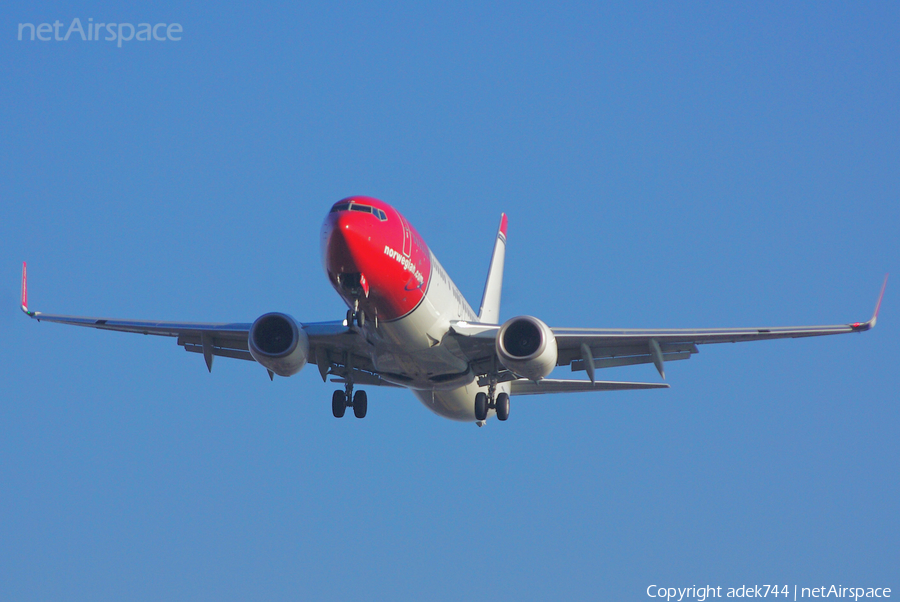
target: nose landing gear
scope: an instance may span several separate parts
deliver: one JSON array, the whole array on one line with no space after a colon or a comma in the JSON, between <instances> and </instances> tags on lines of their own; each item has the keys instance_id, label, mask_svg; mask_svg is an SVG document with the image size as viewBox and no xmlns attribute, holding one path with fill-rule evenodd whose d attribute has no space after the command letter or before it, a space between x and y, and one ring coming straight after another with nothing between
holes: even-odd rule
<instances>
[{"instance_id":1,"label":"nose landing gear","mask_svg":"<svg viewBox=\"0 0 900 602\"><path fill-rule=\"evenodd\" d=\"M360 330L364 327L366 320L365 312L359 308L359 299L368 298L370 290L368 281L363 273L342 273L335 276L340 287L346 294L345 298L353 299L353 307L347 311L346 318L347 326L352 327L354 323ZM374 322L377 329L377 315L374 315Z\"/></svg>"},{"instance_id":2,"label":"nose landing gear","mask_svg":"<svg viewBox=\"0 0 900 602\"><path fill-rule=\"evenodd\" d=\"M357 327L361 329L364 327L366 318L365 314L363 310L357 310L355 311L351 309L347 311L346 316L347 327L351 326L355 323Z\"/></svg>"},{"instance_id":3,"label":"nose landing gear","mask_svg":"<svg viewBox=\"0 0 900 602\"><path fill-rule=\"evenodd\" d=\"M365 311L359 308L359 301L355 299L353 308L348 310L346 314L346 323L348 327L352 327L355 323L358 329L362 330L366 323L366 316ZM374 324L377 329L378 322L376 314L374 317Z\"/></svg>"}]
</instances>

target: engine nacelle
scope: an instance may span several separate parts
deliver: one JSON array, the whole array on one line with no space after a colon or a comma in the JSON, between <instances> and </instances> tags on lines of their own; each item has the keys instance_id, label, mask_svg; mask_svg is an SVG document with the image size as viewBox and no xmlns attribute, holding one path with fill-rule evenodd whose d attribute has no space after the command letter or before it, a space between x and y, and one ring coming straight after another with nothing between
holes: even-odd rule
<instances>
[{"instance_id":1,"label":"engine nacelle","mask_svg":"<svg viewBox=\"0 0 900 602\"><path fill-rule=\"evenodd\" d=\"M537 318L529 316L521 316L510 319L502 325L495 343L497 355L505 366L519 376L532 380L539 380L549 375L556 365L558 357L558 350L555 338L549 327Z\"/></svg>"},{"instance_id":2,"label":"engine nacelle","mask_svg":"<svg viewBox=\"0 0 900 602\"><path fill-rule=\"evenodd\" d=\"M293 318L285 314L272 312L265 314L257 319L250 328L248 339L249 350L253 358L267 369L280 376L286 377L298 373L307 362L309 351L309 340L307 334Z\"/></svg>"}]
</instances>

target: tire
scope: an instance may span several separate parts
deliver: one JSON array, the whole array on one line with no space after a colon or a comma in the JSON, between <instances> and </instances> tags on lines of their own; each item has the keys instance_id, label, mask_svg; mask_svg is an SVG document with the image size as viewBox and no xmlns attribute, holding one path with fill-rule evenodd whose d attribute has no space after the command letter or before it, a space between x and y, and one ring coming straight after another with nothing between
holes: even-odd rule
<instances>
[{"instance_id":1,"label":"tire","mask_svg":"<svg viewBox=\"0 0 900 602\"><path fill-rule=\"evenodd\" d=\"M488 411L488 404L487 395L482 392L478 392L475 397L474 410L476 421L483 421L486 419Z\"/></svg>"},{"instance_id":2,"label":"tire","mask_svg":"<svg viewBox=\"0 0 900 602\"><path fill-rule=\"evenodd\" d=\"M364 311L360 309L356 313L356 322L357 326L361 329L365 326L365 316Z\"/></svg>"},{"instance_id":3,"label":"tire","mask_svg":"<svg viewBox=\"0 0 900 602\"><path fill-rule=\"evenodd\" d=\"M332 401L333 417L339 418L343 417L346 409L346 397L343 391L337 389L333 394Z\"/></svg>"},{"instance_id":4,"label":"tire","mask_svg":"<svg viewBox=\"0 0 900 602\"><path fill-rule=\"evenodd\" d=\"M356 418L365 418L367 411L367 395L365 391L359 390L354 394L353 401L353 411Z\"/></svg>"},{"instance_id":5,"label":"tire","mask_svg":"<svg viewBox=\"0 0 900 602\"><path fill-rule=\"evenodd\" d=\"M510 406L510 401L508 393L501 393L497 395L496 406L496 413L498 420L503 421L507 420L509 416Z\"/></svg>"}]
</instances>

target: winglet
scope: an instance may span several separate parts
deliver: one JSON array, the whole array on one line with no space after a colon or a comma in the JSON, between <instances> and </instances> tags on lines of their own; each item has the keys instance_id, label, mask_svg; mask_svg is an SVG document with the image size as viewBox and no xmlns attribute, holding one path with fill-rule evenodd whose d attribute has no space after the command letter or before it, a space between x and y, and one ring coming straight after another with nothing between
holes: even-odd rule
<instances>
[{"instance_id":1,"label":"winglet","mask_svg":"<svg viewBox=\"0 0 900 602\"><path fill-rule=\"evenodd\" d=\"M27 289L26 266L26 262L23 262L22 279L22 286L21 307L22 311L28 315L33 317L34 313L28 310L27 295Z\"/></svg>"},{"instance_id":2,"label":"winglet","mask_svg":"<svg viewBox=\"0 0 900 602\"><path fill-rule=\"evenodd\" d=\"M868 321L864 323L855 323L851 325L854 329L861 331L869 330L875 326L886 286L889 274L886 274L883 284L872 318Z\"/></svg>"},{"instance_id":3,"label":"winglet","mask_svg":"<svg viewBox=\"0 0 900 602\"><path fill-rule=\"evenodd\" d=\"M870 328L875 326L886 286L887 280L889 274L886 274L880 294L872 317L869 322L869 326Z\"/></svg>"}]
</instances>

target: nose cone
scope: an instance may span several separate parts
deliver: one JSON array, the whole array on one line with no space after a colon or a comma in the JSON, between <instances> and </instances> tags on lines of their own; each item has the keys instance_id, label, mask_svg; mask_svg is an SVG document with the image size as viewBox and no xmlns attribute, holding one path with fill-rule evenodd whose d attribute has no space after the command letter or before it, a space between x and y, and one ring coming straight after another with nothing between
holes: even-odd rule
<instances>
[{"instance_id":1,"label":"nose cone","mask_svg":"<svg viewBox=\"0 0 900 602\"><path fill-rule=\"evenodd\" d=\"M369 315L378 316L379 320L388 321L404 316L413 310L424 297L431 268L428 249L406 220L395 210L381 201L368 197L350 197L335 204L323 223L321 243L323 263L331 284L350 307L356 304Z\"/></svg>"},{"instance_id":2,"label":"nose cone","mask_svg":"<svg viewBox=\"0 0 900 602\"><path fill-rule=\"evenodd\" d=\"M364 258L368 254L371 241L371 224L367 223L365 214L349 211L330 213L323 228L322 253L326 271L332 276L347 273L360 273L360 258Z\"/></svg>"}]
</instances>

